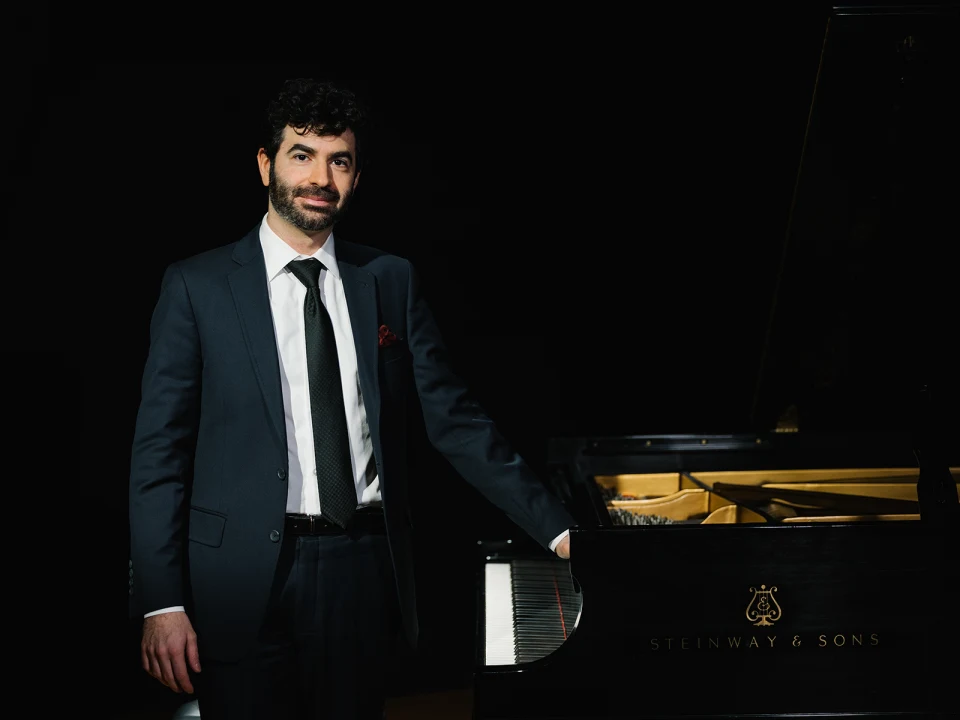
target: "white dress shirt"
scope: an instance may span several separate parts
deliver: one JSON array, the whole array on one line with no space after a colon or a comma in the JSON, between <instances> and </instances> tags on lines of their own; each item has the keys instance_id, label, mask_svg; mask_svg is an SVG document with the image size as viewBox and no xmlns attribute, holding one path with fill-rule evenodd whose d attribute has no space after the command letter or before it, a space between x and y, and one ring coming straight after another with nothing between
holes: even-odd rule
<instances>
[{"instance_id":1,"label":"white dress shirt","mask_svg":"<svg viewBox=\"0 0 960 720\"><path fill-rule=\"evenodd\" d=\"M292 261L306 258L288 245L268 226L266 213L260 225L259 237L265 260L268 291L278 350L289 465L286 512L321 515L308 385L303 307L307 288L285 267ZM319 277L320 297L331 318L336 341L347 421L351 461L358 505L380 504L381 496L367 417L360 388L357 358L350 319L336 257L333 233L313 256L325 266ZM178 606L146 613L144 617L184 609ZM569 533L565 530L549 544L551 551Z\"/></svg>"},{"instance_id":2,"label":"white dress shirt","mask_svg":"<svg viewBox=\"0 0 960 720\"><path fill-rule=\"evenodd\" d=\"M265 215L260 228L260 239L266 266L268 290L278 350L289 462L287 512L322 515L320 504L309 394L303 307L307 289L286 267L291 261L305 259L276 235L267 224ZM335 241L333 233L313 256L325 266L319 277L320 298L330 316L335 336L347 422L352 470L358 505L378 504L381 498L369 427L361 393L356 350L353 333L335 252Z\"/></svg>"}]
</instances>

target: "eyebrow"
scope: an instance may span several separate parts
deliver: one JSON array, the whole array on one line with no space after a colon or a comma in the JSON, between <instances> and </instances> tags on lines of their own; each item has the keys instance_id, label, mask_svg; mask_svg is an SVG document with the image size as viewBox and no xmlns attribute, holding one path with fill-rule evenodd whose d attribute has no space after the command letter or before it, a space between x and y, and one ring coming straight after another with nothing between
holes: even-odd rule
<instances>
[{"instance_id":1,"label":"eyebrow","mask_svg":"<svg viewBox=\"0 0 960 720\"><path fill-rule=\"evenodd\" d=\"M295 152L301 152L315 158L317 151L313 148L303 144L297 143L290 147L286 154L289 154ZM353 161L352 154L348 151L338 151L330 155L328 159L334 159L345 158Z\"/></svg>"}]
</instances>

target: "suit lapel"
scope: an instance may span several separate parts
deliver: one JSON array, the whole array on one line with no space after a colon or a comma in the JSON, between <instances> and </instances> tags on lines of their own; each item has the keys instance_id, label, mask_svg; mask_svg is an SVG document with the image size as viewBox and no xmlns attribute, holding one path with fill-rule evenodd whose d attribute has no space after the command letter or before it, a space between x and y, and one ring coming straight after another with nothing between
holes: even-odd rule
<instances>
[{"instance_id":1,"label":"suit lapel","mask_svg":"<svg viewBox=\"0 0 960 720\"><path fill-rule=\"evenodd\" d=\"M258 383L266 404L269 416L276 430L282 447L286 449L286 436L277 345L268 294L265 263L259 241L258 227L238 243L233 258L242 266L227 276Z\"/></svg>"},{"instance_id":2,"label":"suit lapel","mask_svg":"<svg viewBox=\"0 0 960 720\"><path fill-rule=\"evenodd\" d=\"M278 354L266 279L266 270L257 227L238 243L233 258L241 266L227 276L258 383L281 444L286 448L286 436ZM338 264L348 308L357 356L361 390L369 420L378 420L380 399L378 365L378 318L375 276L355 264L349 242L337 241Z\"/></svg>"},{"instance_id":3,"label":"suit lapel","mask_svg":"<svg viewBox=\"0 0 960 720\"><path fill-rule=\"evenodd\" d=\"M349 243L337 239L337 259L348 308L357 355L361 389L365 409L371 422L379 418L379 405L380 401L378 363L379 344L378 339L378 319L376 285L376 280L373 274L361 268L351 260L352 254Z\"/></svg>"}]
</instances>

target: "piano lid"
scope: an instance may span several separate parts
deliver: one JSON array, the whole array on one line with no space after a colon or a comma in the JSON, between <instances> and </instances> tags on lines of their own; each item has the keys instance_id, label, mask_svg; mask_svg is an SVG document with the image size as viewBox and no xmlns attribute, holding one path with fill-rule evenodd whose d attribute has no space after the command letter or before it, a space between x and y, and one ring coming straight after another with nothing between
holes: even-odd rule
<instances>
[{"instance_id":1,"label":"piano lid","mask_svg":"<svg viewBox=\"0 0 960 720\"><path fill-rule=\"evenodd\" d=\"M912 432L918 394L926 386L936 399L940 424L957 429L952 436L960 438L955 355L948 350L950 336L956 334L956 274L944 249L956 243L957 147L955 90L958 44L956 5L848 2L834 7L826 30L753 401L750 420L754 428L826 432Z\"/></svg>"}]
</instances>

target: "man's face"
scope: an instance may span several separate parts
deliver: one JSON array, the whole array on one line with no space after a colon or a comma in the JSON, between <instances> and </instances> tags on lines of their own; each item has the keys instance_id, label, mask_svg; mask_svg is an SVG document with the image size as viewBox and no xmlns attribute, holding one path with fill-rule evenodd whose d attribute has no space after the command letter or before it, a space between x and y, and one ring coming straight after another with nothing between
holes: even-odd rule
<instances>
[{"instance_id":1,"label":"man's face","mask_svg":"<svg viewBox=\"0 0 960 720\"><path fill-rule=\"evenodd\" d=\"M356 144L354 134L348 129L341 135L318 136L311 133L299 135L289 125L284 132L284 137L275 159L272 163L261 148L258 158L262 181L268 186L270 202L277 214L286 222L307 233L319 232L332 227L344 214L359 177L356 167Z\"/></svg>"}]
</instances>

